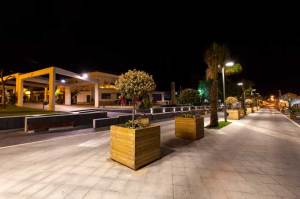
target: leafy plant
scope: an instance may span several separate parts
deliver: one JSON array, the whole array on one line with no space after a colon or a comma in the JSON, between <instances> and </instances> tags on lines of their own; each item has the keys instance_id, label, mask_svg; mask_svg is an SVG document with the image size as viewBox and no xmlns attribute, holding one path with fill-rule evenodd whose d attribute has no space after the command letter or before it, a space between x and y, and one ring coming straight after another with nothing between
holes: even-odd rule
<instances>
[{"instance_id":1,"label":"leafy plant","mask_svg":"<svg viewBox=\"0 0 300 199\"><path fill-rule=\"evenodd\" d=\"M130 120L125 123L125 127L135 129L142 128L144 128L150 125L142 121L142 118L138 118L140 119Z\"/></svg>"},{"instance_id":2,"label":"leafy plant","mask_svg":"<svg viewBox=\"0 0 300 199\"><path fill-rule=\"evenodd\" d=\"M300 108L290 108L289 111L290 109L290 113L295 114L296 113L300 113Z\"/></svg>"},{"instance_id":3,"label":"leafy plant","mask_svg":"<svg viewBox=\"0 0 300 199\"><path fill-rule=\"evenodd\" d=\"M185 114L181 114L180 117L189 118L194 118L198 116L198 114L188 113L183 113Z\"/></svg>"},{"instance_id":4,"label":"leafy plant","mask_svg":"<svg viewBox=\"0 0 300 199\"><path fill-rule=\"evenodd\" d=\"M200 80L198 87L198 92L200 96L201 100L201 102L206 101L204 100L209 100L209 96L210 82L206 80Z\"/></svg>"},{"instance_id":5,"label":"leafy plant","mask_svg":"<svg viewBox=\"0 0 300 199\"><path fill-rule=\"evenodd\" d=\"M118 79L115 83L116 88L119 90L122 95L132 100L133 107L132 116L132 121L134 121L135 116L136 102L139 99L149 94L149 92L153 91L155 89L156 85L151 75L143 71L139 71L134 69L135 70L130 70L124 74L120 75ZM135 125L134 122L132 122L133 127Z\"/></svg>"},{"instance_id":6,"label":"leafy plant","mask_svg":"<svg viewBox=\"0 0 300 199\"><path fill-rule=\"evenodd\" d=\"M9 104L13 105L16 104L17 100L17 96L16 93L11 93L9 99Z\"/></svg>"},{"instance_id":7,"label":"leafy plant","mask_svg":"<svg viewBox=\"0 0 300 199\"><path fill-rule=\"evenodd\" d=\"M233 104L237 103L238 101L239 100L235 97L230 96L228 97L227 97L225 101L226 105L227 105L231 108Z\"/></svg>"},{"instance_id":8,"label":"leafy plant","mask_svg":"<svg viewBox=\"0 0 300 199\"><path fill-rule=\"evenodd\" d=\"M2 98L3 108L6 108L6 100L7 102L6 93L6 85L8 81L14 78L14 76L12 75L7 75L9 76L4 75L6 74L6 71L4 69L0 68L0 81L2 89L2 96L3 96Z\"/></svg>"},{"instance_id":9,"label":"leafy plant","mask_svg":"<svg viewBox=\"0 0 300 199\"><path fill-rule=\"evenodd\" d=\"M225 67L225 75L229 76L235 74L242 72L242 68L241 64L237 63L230 67Z\"/></svg>"},{"instance_id":10,"label":"leafy plant","mask_svg":"<svg viewBox=\"0 0 300 199\"><path fill-rule=\"evenodd\" d=\"M139 108L142 109L148 109L152 107L152 104L150 100L148 95L146 95L146 96L142 98L142 102Z\"/></svg>"},{"instance_id":11,"label":"leafy plant","mask_svg":"<svg viewBox=\"0 0 300 199\"><path fill-rule=\"evenodd\" d=\"M180 94L178 100L181 104L186 104L193 105L200 104L200 96L198 91L193 89L184 89Z\"/></svg>"},{"instance_id":12,"label":"leafy plant","mask_svg":"<svg viewBox=\"0 0 300 199\"><path fill-rule=\"evenodd\" d=\"M248 98L248 99L245 100L245 104L248 105L252 105L253 104L253 100Z\"/></svg>"}]
</instances>

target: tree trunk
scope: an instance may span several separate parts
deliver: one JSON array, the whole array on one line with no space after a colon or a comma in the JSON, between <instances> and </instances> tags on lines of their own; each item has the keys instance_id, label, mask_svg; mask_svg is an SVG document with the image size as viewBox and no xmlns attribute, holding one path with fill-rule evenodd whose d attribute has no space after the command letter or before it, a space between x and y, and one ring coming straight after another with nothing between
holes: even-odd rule
<instances>
[{"instance_id":1,"label":"tree trunk","mask_svg":"<svg viewBox=\"0 0 300 199\"><path fill-rule=\"evenodd\" d=\"M134 97L132 99L133 110L132 108L132 127L134 127L135 113L135 107L136 101Z\"/></svg>"},{"instance_id":2,"label":"tree trunk","mask_svg":"<svg viewBox=\"0 0 300 199\"><path fill-rule=\"evenodd\" d=\"M218 80L212 80L211 90L210 92L211 98L210 103L211 107L210 124L211 127L217 127L218 125L218 109L217 111L218 105Z\"/></svg>"},{"instance_id":3,"label":"tree trunk","mask_svg":"<svg viewBox=\"0 0 300 199\"><path fill-rule=\"evenodd\" d=\"M6 83L2 82L2 97L3 99L2 100L3 104L3 108L6 108L6 102L5 89L5 84Z\"/></svg>"}]
</instances>

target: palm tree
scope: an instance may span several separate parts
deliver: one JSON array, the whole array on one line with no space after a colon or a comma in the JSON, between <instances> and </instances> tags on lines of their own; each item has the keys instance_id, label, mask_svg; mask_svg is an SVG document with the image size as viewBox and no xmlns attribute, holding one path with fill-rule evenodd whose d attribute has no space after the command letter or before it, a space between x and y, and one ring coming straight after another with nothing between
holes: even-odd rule
<instances>
[{"instance_id":1,"label":"palm tree","mask_svg":"<svg viewBox=\"0 0 300 199\"><path fill-rule=\"evenodd\" d=\"M206 50L205 55L205 61L208 67L207 66L206 73L206 79L211 80L210 97L211 112L210 119L210 126L213 127L219 126L218 125L217 103L218 101L218 75L219 71L224 65L225 61L227 58L229 54L229 52L227 48L225 48L225 46L217 44L218 43L214 43Z\"/></svg>"}]
</instances>

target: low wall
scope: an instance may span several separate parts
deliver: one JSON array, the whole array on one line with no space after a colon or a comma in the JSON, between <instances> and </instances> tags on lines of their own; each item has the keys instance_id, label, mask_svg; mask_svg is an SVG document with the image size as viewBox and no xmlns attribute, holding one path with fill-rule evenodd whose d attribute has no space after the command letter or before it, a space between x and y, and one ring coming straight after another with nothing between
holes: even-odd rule
<instances>
[{"instance_id":1,"label":"low wall","mask_svg":"<svg viewBox=\"0 0 300 199\"><path fill-rule=\"evenodd\" d=\"M111 125L124 123L132 119L132 115L122 115L122 116L110 118L104 118L94 119L93 122L93 127L94 129ZM173 118L177 115L179 115L183 113L193 113L197 112L199 113L204 112L201 110L191 110L193 111L175 112L170 112L151 114L143 114L145 115L137 114L135 116L136 118L141 116L143 117L147 117L152 121L165 119L169 118Z\"/></svg>"},{"instance_id":2,"label":"low wall","mask_svg":"<svg viewBox=\"0 0 300 199\"><path fill-rule=\"evenodd\" d=\"M38 131L42 131L47 130L51 128L55 128L69 126L83 126L92 127L93 123L93 120L99 118L106 118L107 116L107 112L93 112L89 113L85 113L63 114L59 115L51 116L53 115L45 116L33 116L25 117L25 132L32 131L30 130Z\"/></svg>"},{"instance_id":3,"label":"low wall","mask_svg":"<svg viewBox=\"0 0 300 199\"><path fill-rule=\"evenodd\" d=\"M25 116L8 116L6 117L0 117L0 130L19 129L24 128L24 126Z\"/></svg>"}]
</instances>

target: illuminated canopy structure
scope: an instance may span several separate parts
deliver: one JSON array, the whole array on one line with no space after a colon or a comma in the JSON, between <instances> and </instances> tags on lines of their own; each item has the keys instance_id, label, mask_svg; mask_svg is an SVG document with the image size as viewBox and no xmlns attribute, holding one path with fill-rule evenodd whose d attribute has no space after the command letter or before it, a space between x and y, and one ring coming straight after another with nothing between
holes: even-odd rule
<instances>
[{"instance_id":1,"label":"illuminated canopy structure","mask_svg":"<svg viewBox=\"0 0 300 199\"><path fill-rule=\"evenodd\" d=\"M17 73L7 76L9 78L9 82L13 82L14 79L16 84L15 90L17 97L17 106L23 106L24 85L41 87L42 85L45 89L45 95L49 94L49 103L48 110L55 111L55 96L56 86L60 86L64 87L65 93L65 105L71 105L71 93L70 84L64 80L57 81L56 75L59 75L75 79L89 83L94 85L94 103L95 107L99 107L99 82L87 76L86 74L82 75L56 67L52 66L52 67L47 68L27 73L23 74ZM49 87L49 92L48 90Z\"/></svg>"}]
</instances>

